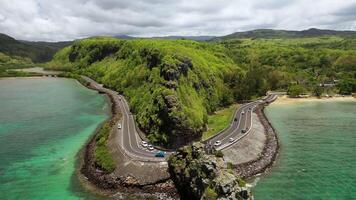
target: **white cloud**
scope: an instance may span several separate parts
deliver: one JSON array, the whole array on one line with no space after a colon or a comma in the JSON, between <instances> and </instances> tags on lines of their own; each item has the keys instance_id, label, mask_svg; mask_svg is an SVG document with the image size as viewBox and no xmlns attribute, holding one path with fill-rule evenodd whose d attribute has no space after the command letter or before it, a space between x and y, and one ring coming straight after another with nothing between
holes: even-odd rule
<instances>
[{"instance_id":1,"label":"white cloud","mask_svg":"<svg viewBox=\"0 0 356 200\"><path fill-rule=\"evenodd\" d=\"M115 35L126 34L136 36L190 35L222 35L234 32L262 28L292 29L297 30L306 29L312 27L334 29L356 29L356 4L355 0L268 0L262 1L256 0L136 0L27 0L0 0L0 32L10 35L18 39L33 40L45 40L49 41L68 40L96 35Z\"/></svg>"}]
</instances>

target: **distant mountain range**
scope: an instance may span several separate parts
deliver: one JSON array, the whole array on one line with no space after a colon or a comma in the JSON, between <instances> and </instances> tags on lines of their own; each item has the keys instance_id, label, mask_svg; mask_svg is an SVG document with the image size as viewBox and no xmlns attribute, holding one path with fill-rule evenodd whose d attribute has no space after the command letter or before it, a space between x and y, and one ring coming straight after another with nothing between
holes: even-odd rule
<instances>
[{"instance_id":1,"label":"distant mountain range","mask_svg":"<svg viewBox=\"0 0 356 200\"><path fill-rule=\"evenodd\" d=\"M327 36L350 37L356 37L356 31L347 31L325 30L311 28L311 29L299 31L280 30L266 29L261 29L249 31L241 32L236 32L232 34L224 36L219 37L211 36L174 36L152 37L146 37L149 39L155 39L170 40L183 39L199 41L218 41L232 39L241 39L250 38L254 39L259 38L271 39L284 38L297 38L316 37ZM29 57L35 62L45 62L51 60L54 54L60 49L71 44L74 41L56 42L39 42L25 41L17 40L7 35L0 33L0 52L10 55L25 57ZM126 35L116 35L112 37L123 39L137 39L141 37L134 37Z\"/></svg>"},{"instance_id":2,"label":"distant mountain range","mask_svg":"<svg viewBox=\"0 0 356 200\"><path fill-rule=\"evenodd\" d=\"M280 30L266 29L259 29L250 31L240 32L236 32L232 34L220 37L217 37L217 39L234 39L255 38L275 39L282 38L299 38L314 37L329 36L350 37L356 37L356 31L344 31L328 30L324 30L313 28L311 28L311 29L299 31Z\"/></svg>"},{"instance_id":3,"label":"distant mountain range","mask_svg":"<svg viewBox=\"0 0 356 200\"><path fill-rule=\"evenodd\" d=\"M185 39L189 40L202 41L208 41L213 39L217 37L215 36L170 36L152 37L134 37L126 35L118 35L113 37L123 39L155 39L170 40Z\"/></svg>"}]
</instances>

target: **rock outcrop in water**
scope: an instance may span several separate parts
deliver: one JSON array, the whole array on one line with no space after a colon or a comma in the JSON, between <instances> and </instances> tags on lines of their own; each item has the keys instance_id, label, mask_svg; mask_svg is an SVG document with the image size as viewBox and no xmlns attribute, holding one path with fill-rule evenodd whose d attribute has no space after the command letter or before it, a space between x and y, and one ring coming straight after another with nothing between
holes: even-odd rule
<instances>
[{"instance_id":1,"label":"rock outcrop in water","mask_svg":"<svg viewBox=\"0 0 356 200\"><path fill-rule=\"evenodd\" d=\"M192 199L196 200L205 199L244 199L248 200L252 198L250 191L245 186L244 182L233 170L229 169L223 159L214 155L209 155L205 154L202 144L193 144L195 145L184 147L170 157L168 162L169 166L169 170L173 180L181 196L181 199Z\"/></svg>"}]
</instances>

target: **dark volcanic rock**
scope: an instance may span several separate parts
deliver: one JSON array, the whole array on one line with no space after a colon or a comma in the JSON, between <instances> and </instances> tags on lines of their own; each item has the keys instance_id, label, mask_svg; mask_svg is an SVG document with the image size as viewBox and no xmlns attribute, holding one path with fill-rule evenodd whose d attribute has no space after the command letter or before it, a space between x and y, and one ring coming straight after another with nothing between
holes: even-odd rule
<instances>
[{"instance_id":1,"label":"dark volcanic rock","mask_svg":"<svg viewBox=\"0 0 356 200\"><path fill-rule=\"evenodd\" d=\"M207 199L243 199L250 200L252 197L249 190L244 187L244 183L233 170L227 168L226 164L222 158L215 157L214 155L209 155L205 154L202 144L198 143L181 149L170 157L168 163L171 176L182 199L190 199L194 200Z\"/></svg>"}]
</instances>

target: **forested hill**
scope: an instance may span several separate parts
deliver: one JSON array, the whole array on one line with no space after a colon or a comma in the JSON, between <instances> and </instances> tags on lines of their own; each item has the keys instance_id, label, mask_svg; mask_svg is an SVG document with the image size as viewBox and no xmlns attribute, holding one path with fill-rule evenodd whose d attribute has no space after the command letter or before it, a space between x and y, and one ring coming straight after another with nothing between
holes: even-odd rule
<instances>
[{"instance_id":1,"label":"forested hill","mask_svg":"<svg viewBox=\"0 0 356 200\"><path fill-rule=\"evenodd\" d=\"M326 94L331 95L336 93L349 94L356 91L356 39L331 36L333 37L319 37L294 39L242 39L226 40L218 42L199 42L188 40L167 40L137 39L123 40L106 37L100 37L80 40L58 52L49 64L53 68L69 70L75 73L84 74L124 94L128 99L131 110L135 115L138 125L148 134L151 141L159 143L180 145L199 137L206 128L208 114L213 112L219 107L228 105L237 100L251 99L264 95L269 90L280 90L287 91L292 96L308 93L320 96Z\"/></svg>"},{"instance_id":2,"label":"forested hill","mask_svg":"<svg viewBox=\"0 0 356 200\"><path fill-rule=\"evenodd\" d=\"M29 58L34 62L44 62L48 61L52 59L54 54L60 49L71 44L71 42L40 42L20 41L15 39L7 35L3 34L0 33L0 52L9 56L17 56L22 57Z\"/></svg>"},{"instance_id":3,"label":"forested hill","mask_svg":"<svg viewBox=\"0 0 356 200\"><path fill-rule=\"evenodd\" d=\"M128 99L131 111L135 114L136 120L141 129L145 131L152 142L179 145L185 144L195 139L200 138L202 133L205 129L208 118L208 113L215 111L218 107L227 105L233 102L234 97L224 77L232 77L227 74L238 74L242 72L239 68L225 53L225 48L221 45L184 40L122 40L105 37L99 37L76 41L73 45L58 52L50 64L52 66L65 66L69 70L89 76L99 82L124 94Z\"/></svg>"},{"instance_id":4,"label":"forested hill","mask_svg":"<svg viewBox=\"0 0 356 200\"><path fill-rule=\"evenodd\" d=\"M356 37L356 31L344 31L328 30L324 30L312 28L311 29L299 31L278 30L268 29L259 29L250 31L242 32L238 32L228 35L216 38L213 40L239 39L248 38L260 38L271 39L302 38L315 37L328 36L349 37Z\"/></svg>"}]
</instances>

